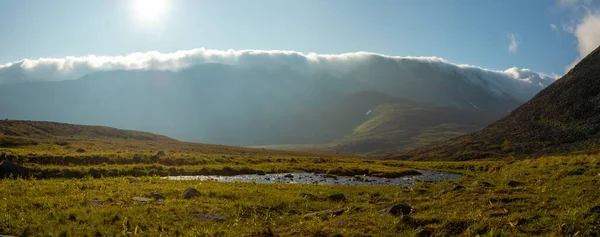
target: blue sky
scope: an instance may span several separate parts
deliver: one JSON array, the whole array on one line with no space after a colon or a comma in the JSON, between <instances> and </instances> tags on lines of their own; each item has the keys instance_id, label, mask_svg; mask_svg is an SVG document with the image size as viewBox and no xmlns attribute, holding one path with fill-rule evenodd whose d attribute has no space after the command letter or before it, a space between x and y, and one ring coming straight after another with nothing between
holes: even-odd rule
<instances>
[{"instance_id":1,"label":"blue sky","mask_svg":"<svg viewBox=\"0 0 600 237\"><path fill-rule=\"evenodd\" d=\"M437 56L453 62L475 65L491 69L502 70L512 67L529 68L539 72L562 74L567 66L581 55L578 45L580 39L574 30L586 15L594 14L599 4L588 0L529 1L517 0L489 1L446 0L416 1L384 0L375 1L359 0L258 0L254 1L238 0L217 1L191 0L170 0L168 10L157 20L143 22L135 18L131 0L87 0L83 1L65 0L2 0L0 4L0 64L28 58L98 55L121 55L134 52L157 51L166 52L203 47L210 49L275 49L322 53L339 53L365 51L402 56ZM516 49L510 53L511 34L516 41ZM556 30L551 29L550 24L556 25Z\"/></svg>"}]
</instances>

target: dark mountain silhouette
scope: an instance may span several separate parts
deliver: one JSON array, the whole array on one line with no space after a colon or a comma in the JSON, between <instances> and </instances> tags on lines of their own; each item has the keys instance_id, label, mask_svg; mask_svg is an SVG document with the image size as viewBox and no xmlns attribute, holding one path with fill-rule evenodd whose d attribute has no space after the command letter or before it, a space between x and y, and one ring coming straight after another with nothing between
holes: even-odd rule
<instances>
[{"instance_id":1,"label":"dark mountain silhouette","mask_svg":"<svg viewBox=\"0 0 600 237\"><path fill-rule=\"evenodd\" d=\"M510 156L517 157L534 157L549 154L562 153L578 151L596 151L600 142L600 47L582 60L563 77L552 84L504 118L475 133L399 155L392 156L388 158L423 160L465 160L489 158L498 158Z\"/></svg>"}]
</instances>

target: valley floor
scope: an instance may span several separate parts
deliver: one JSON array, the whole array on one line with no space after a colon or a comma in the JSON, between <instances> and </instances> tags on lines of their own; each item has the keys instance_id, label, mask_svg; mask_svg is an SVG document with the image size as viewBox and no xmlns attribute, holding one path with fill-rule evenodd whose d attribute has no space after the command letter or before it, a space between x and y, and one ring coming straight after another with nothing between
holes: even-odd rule
<instances>
[{"instance_id":1,"label":"valley floor","mask_svg":"<svg viewBox=\"0 0 600 237\"><path fill-rule=\"evenodd\" d=\"M600 162L595 155L580 155L567 157L548 157L531 160L513 161L440 162L365 161L350 158L339 163L332 158L325 163L299 163L306 167L316 166L333 170L338 166L345 166L346 170L359 170L365 167L373 167L370 173L401 171L423 169L452 171L464 175L459 180L436 183L420 183L414 187L368 186L337 186L282 184L222 183L211 181L174 181L161 179L155 176L83 178L19 179L0 180L0 233L19 236L230 236L468 236L597 236L600 232L600 191L597 187L600 179ZM245 165L250 168L263 169L267 171L290 170L288 160L263 164L249 160ZM183 194L189 187L199 191L196 197L186 199ZM401 204L390 212L380 211L395 204ZM399 214L408 208L404 204L410 205L407 215ZM163 201L154 201L159 192Z\"/></svg>"}]
</instances>

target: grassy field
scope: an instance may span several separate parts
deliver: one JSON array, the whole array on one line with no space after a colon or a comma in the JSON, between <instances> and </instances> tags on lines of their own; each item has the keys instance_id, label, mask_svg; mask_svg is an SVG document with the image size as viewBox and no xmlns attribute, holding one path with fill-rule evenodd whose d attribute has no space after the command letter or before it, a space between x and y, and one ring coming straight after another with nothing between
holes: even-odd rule
<instances>
[{"instance_id":1,"label":"grassy field","mask_svg":"<svg viewBox=\"0 0 600 237\"><path fill-rule=\"evenodd\" d=\"M276 151L179 142L174 140L149 134L125 133L98 128L92 133L40 133L30 129L4 129L13 135L1 135L0 158L30 168L33 179L0 179L0 233L18 236L518 236L597 236L600 232L600 191L597 187L600 179L600 160L596 154L560 156L526 160L475 161L465 162L430 162L374 160L339 155ZM460 180L434 183L422 182L413 187L371 186L337 186L286 184L222 183L211 181L177 181L160 179L166 175L218 174L222 175L299 172L324 172L336 175L374 175L390 177L401 177L422 169L446 171L462 174ZM405 216L380 212L385 208L401 204L410 206ZM189 188L198 189L198 197L186 199L183 193ZM343 194L344 200L327 198L335 194Z\"/></svg>"},{"instance_id":2,"label":"grassy field","mask_svg":"<svg viewBox=\"0 0 600 237\"><path fill-rule=\"evenodd\" d=\"M445 162L416 162L376 161L383 167L446 170L462 173L464 177L455 182L423 183L411 188L403 188L384 186L366 187L280 184L224 183L205 181L169 181L154 177L131 177L27 180L21 179L0 180L0 233L22 236L48 235L57 236L171 236L175 235L194 236L425 236L461 235L466 236L525 236L538 235L561 236L593 236L599 233L598 226L600 219L600 192L597 188L600 170L600 163L593 155L568 157L547 157L533 160L513 161ZM412 214L403 217L379 213L380 210L397 203L408 203L413 209ZM145 196L158 191L166 197L165 203L141 202L131 199ZM302 197L300 193L309 193L322 198L338 193L344 194L347 200L340 202ZM200 191L200 197L184 200L183 193L189 187ZM338 212L327 214L309 214L332 209Z\"/></svg>"}]
</instances>

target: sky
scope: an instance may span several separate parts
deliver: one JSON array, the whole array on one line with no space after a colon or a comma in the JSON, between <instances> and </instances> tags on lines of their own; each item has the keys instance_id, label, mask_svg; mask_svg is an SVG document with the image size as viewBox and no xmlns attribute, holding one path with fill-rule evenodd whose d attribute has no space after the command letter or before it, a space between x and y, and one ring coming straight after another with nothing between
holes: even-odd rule
<instances>
[{"instance_id":1,"label":"sky","mask_svg":"<svg viewBox=\"0 0 600 237\"><path fill-rule=\"evenodd\" d=\"M222 50L232 49L289 50L306 53L335 54L364 51L396 56L436 56L454 63L474 65L493 70L505 70L512 67L527 68L537 72L562 75L575 62L600 44L600 2L592 0L562 0L534 1L512 0L495 1L439 0L418 1L388 0L369 1L363 0L254 0L148 0L165 2L155 6L158 10L139 5L139 0L88 0L84 1L62 0L2 0L0 4L0 65L24 59L61 58L70 56L105 55L111 56L150 51L169 52L199 48Z\"/></svg>"}]
</instances>

